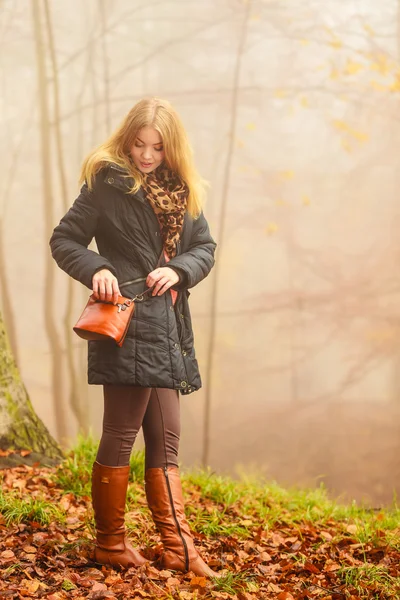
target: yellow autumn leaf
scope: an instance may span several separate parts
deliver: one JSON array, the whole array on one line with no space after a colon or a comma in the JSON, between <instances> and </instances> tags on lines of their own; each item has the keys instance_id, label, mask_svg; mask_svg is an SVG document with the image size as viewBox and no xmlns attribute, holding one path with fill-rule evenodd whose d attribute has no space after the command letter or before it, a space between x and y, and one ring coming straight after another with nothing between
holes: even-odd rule
<instances>
[{"instance_id":1,"label":"yellow autumn leaf","mask_svg":"<svg viewBox=\"0 0 400 600\"><path fill-rule=\"evenodd\" d=\"M275 97L282 98L287 96L287 90L283 89L278 89L276 90L275 91Z\"/></svg>"},{"instance_id":2,"label":"yellow autumn leaf","mask_svg":"<svg viewBox=\"0 0 400 600\"><path fill-rule=\"evenodd\" d=\"M343 47L343 45L342 41L337 38L328 43L330 44L329 45L335 49L339 49Z\"/></svg>"},{"instance_id":3,"label":"yellow autumn leaf","mask_svg":"<svg viewBox=\"0 0 400 600\"><path fill-rule=\"evenodd\" d=\"M364 24L364 29L369 35L374 36L375 34L375 32L371 26L367 24Z\"/></svg>"},{"instance_id":4,"label":"yellow autumn leaf","mask_svg":"<svg viewBox=\"0 0 400 600\"><path fill-rule=\"evenodd\" d=\"M398 74L397 74L394 81L393 82L389 87L389 90L392 92L396 92L400 91L400 75Z\"/></svg>"},{"instance_id":5,"label":"yellow autumn leaf","mask_svg":"<svg viewBox=\"0 0 400 600\"><path fill-rule=\"evenodd\" d=\"M349 75L353 75L357 73L365 67L362 64L357 62L350 59L348 59L346 65L345 69L345 73Z\"/></svg>"},{"instance_id":6,"label":"yellow autumn leaf","mask_svg":"<svg viewBox=\"0 0 400 600\"><path fill-rule=\"evenodd\" d=\"M349 134L354 138L360 142L364 142L368 141L369 137L367 133L357 130L351 127L345 121L339 120L333 120L333 124L338 130L347 132Z\"/></svg>"},{"instance_id":7,"label":"yellow autumn leaf","mask_svg":"<svg viewBox=\"0 0 400 600\"><path fill-rule=\"evenodd\" d=\"M350 145L346 140L342 139L341 142L341 147L349 153L353 152Z\"/></svg>"},{"instance_id":8,"label":"yellow autumn leaf","mask_svg":"<svg viewBox=\"0 0 400 600\"><path fill-rule=\"evenodd\" d=\"M311 203L311 201L309 197L307 196L303 196L302 201L303 205L305 206L309 206Z\"/></svg>"},{"instance_id":9,"label":"yellow autumn leaf","mask_svg":"<svg viewBox=\"0 0 400 600\"><path fill-rule=\"evenodd\" d=\"M306 96L302 96L300 99L300 101L301 105L305 108L309 107L309 102L307 97Z\"/></svg>"},{"instance_id":10,"label":"yellow autumn leaf","mask_svg":"<svg viewBox=\"0 0 400 600\"><path fill-rule=\"evenodd\" d=\"M369 137L369 136L367 133L355 130L351 130L351 135L360 142L363 143L368 141Z\"/></svg>"},{"instance_id":11,"label":"yellow autumn leaf","mask_svg":"<svg viewBox=\"0 0 400 600\"><path fill-rule=\"evenodd\" d=\"M256 130L254 129L256 128L254 123L252 122L250 122L246 124L246 129L250 131Z\"/></svg>"},{"instance_id":12,"label":"yellow autumn leaf","mask_svg":"<svg viewBox=\"0 0 400 600\"><path fill-rule=\"evenodd\" d=\"M275 204L278 206L285 206L287 204L286 200L282 199L278 199Z\"/></svg>"},{"instance_id":13,"label":"yellow autumn leaf","mask_svg":"<svg viewBox=\"0 0 400 600\"><path fill-rule=\"evenodd\" d=\"M242 139L237 139L236 141L236 145L238 148L242 148L246 145L245 144Z\"/></svg>"},{"instance_id":14,"label":"yellow autumn leaf","mask_svg":"<svg viewBox=\"0 0 400 600\"><path fill-rule=\"evenodd\" d=\"M336 120L338 119L334 120L333 119L333 123L336 128L343 131L348 131L349 129L349 125L345 122L341 120Z\"/></svg>"},{"instance_id":15,"label":"yellow autumn leaf","mask_svg":"<svg viewBox=\"0 0 400 600\"><path fill-rule=\"evenodd\" d=\"M300 43L305 46L309 44L309 40L307 39L303 39L299 41L301 42Z\"/></svg>"},{"instance_id":16,"label":"yellow autumn leaf","mask_svg":"<svg viewBox=\"0 0 400 600\"><path fill-rule=\"evenodd\" d=\"M290 170L280 171L280 176L284 179L288 180L293 179L294 175L294 171Z\"/></svg>"},{"instance_id":17,"label":"yellow autumn leaf","mask_svg":"<svg viewBox=\"0 0 400 600\"><path fill-rule=\"evenodd\" d=\"M275 222L271 222L267 224L266 230L265 230L268 235L272 235L278 231L278 226Z\"/></svg>"},{"instance_id":18,"label":"yellow autumn leaf","mask_svg":"<svg viewBox=\"0 0 400 600\"><path fill-rule=\"evenodd\" d=\"M384 55L379 55L376 59L376 60L371 63L370 68L375 71L376 71L385 76L388 74L390 70L390 66L387 57Z\"/></svg>"},{"instance_id":19,"label":"yellow autumn leaf","mask_svg":"<svg viewBox=\"0 0 400 600\"><path fill-rule=\"evenodd\" d=\"M330 75L330 79L335 80L337 80L339 78L340 74L339 70L335 67L332 67Z\"/></svg>"},{"instance_id":20,"label":"yellow autumn leaf","mask_svg":"<svg viewBox=\"0 0 400 600\"><path fill-rule=\"evenodd\" d=\"M380 83L375 80L371 80L370 84L375 90L380 91L384 91L384 92L388 91L389 88L387 86Z\"/></svg>"},{"instance_id":21,"label":"yellow autumn leaf","mask_svg":"<svg viewBox=\"0 0 400 600\"><path fill-rule=\"evenodd\" d=\"M259 21L260 19L260 15L258 14L253 14L250 18L250 20L255 21Z\"/></svg>"}]
</instances>

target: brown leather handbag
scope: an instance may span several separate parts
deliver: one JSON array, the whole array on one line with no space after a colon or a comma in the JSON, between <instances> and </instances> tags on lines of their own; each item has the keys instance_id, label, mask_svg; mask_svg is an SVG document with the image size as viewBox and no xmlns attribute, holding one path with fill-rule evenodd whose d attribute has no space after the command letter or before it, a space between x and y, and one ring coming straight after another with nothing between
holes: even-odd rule
<instances>
[{"instance_id":1,"label":"brown leather handbag","mask_svg":"<svg viewBox=\"0 0 400 600\"><path fill-rule=\"evenodd\" d=\"M98 300L91 295L81 315L73 329L77 335L86 340L114 340L119 347L123 345L135 308L135 302L143 301L145 295L153 288L149 288L130 299L119 295L117 305L109 302Z\"/></svg>"}]
</instances>

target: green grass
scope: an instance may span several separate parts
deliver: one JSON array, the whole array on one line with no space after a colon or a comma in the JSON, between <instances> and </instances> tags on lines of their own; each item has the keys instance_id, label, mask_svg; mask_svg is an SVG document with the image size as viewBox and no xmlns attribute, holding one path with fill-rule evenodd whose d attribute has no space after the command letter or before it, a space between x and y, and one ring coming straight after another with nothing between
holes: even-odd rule
<instances>
[{"instance_id":1,"label":"green grass","mask_svg":"<svg viewBox=\"0 0 400 600\"><path fill-rule=\"evenodd\" d=\"M250 529L239 523L236 517L230 515L226 512L215 507L211 510L207 510L195 507L187 506L186 511L190 525L193 530L211 537L235 535L240 538L245 539L251 535Z\"/></svg>"},{"instance_id":2,"label":"green grass","mask_svg":"<svg viewBox=\"0 0 400 600\"><path fill-rule=\"evenodd\" d=\"M187 513L192 527L197 531L211 537L223 535L235 535L245 539L249 534L249 527L261 526L267 529L279 524L297 527L301 536L301 524L308 523L328 528L331 521L342 523L344 536L348 525L356 525L356 530L351 535L360 543L378 546L385 542L394 549L400 549L400 509L396 503L379 514L355 503L341 504L329 498L323 484L314 489L286 489L273 482L250 478L238 480L215 474L209 469L198 469L181 473L185 493L200 495L201 503L210 502L213 508L207 510L196 502L187 504ZM91 436L79 436L77 442L53 476L56 483L66 493L70 492L79 497L90 496L91 470L96 457L98 442ZM127 507L135 510L146 505L143 489L144 469L144 451L132 452L130 464L132 485L128 488ZM40 522L48 522L55 509L38 500L26 500L24 505L14 509L9 506L6 519L12 520L25 519L29 515L35 515ZM250 515L253 522L246 525Z\"/></svg>"},{"instance_id":3,"label":"green grass","mask_svg":"<svg viewBox=\"0 0 400 600\"><path fill-rule=\"evenodd\" d=\"M98 446L98 442L90 435L86 437L79 435L75 447L68 453L66 458L56 471L54 478L55 483L67 493L72 493L79 497L90 496L91 492L91 474L93 463L95 462ZM130 478L134 481L142 481L144 477L144 451L137 451L132 453L130 464Z\"/></svg>"},{"instance_id":4,"label":"green grass","mask_svg":"<svg viewBox=\"0 0 400 600\"><path fill-rule=\"evenodd\" d=\"M22 498L17 495L14 491L6 492L0 491L0 512L4 517L6 525L23 523L36 522L44 526L49 525L52 521L56 520L63 523L65 519L64 513L53 504L43 499L26 496Z\"/></svg>"},{"instance_id":5,"label":"green grass","mask_svg":"<svg viewBox=\"0 0 400 600\"><path fill-rule=\"evenodd\" d=\"M340 542L361 544L356 557L363 562L355 567L344 560L335 558L342 567L336 574L345 586L353 586L361 598L373 597L390 599L400 597L400 583L398 578L393 577L384 563L375 565L367 561L370 549L385 548L400 552L400 509L395 499L390 507L377 511L353 502L346 504L331 499L323 485L314 489L284 488L274 482L251 478L234 479L213 473L210 469L202 470L198 469L181 473L186 502L186 513L192 529L210 539L235 537L244 544L254 536L255 531L288 530L304 544L297 553L289 548L281 550L281 556L288 556L288 560L299 567L309 560L309 552L317 552L321 546L327 545L326 553L335 556ZM62 492L74 494L78 497L90 497L91 472L96 456L98 444L91 436L86 438L80 436L76 445L53 475L53 479ZM130 464L131 478L127 496L127 528L136 543L146 545L154 529L147 506L144 490L144 451L133 452ZM13 490L0 492L0 510L7 524L35 521L45 526L54 521L65 522L66 514L55 505L41 498L29 496L26 492ZM214 589L231 594L242 592L257 593L257 584L245 573L227 572L222 578L213 581ZM89 543L84 533L79 539L63 545L62 552L72 551ZM89 502L86 526L94 534ZM310 525L317 533L307 538ZM373 596L364 596L367 590L372 590ZM328 532L332 537L324 537L323 532Z\"/></svg>"},{"instance_id":6,"label":"green grass","mask_svg":"<svg viewBox=\"0 0 400 600\"><path fill-rule=\"evenodd\" d=\"M217 504L221 504L225 506L230 506L236 503L241 498L242 494L240 490L242 486L238 485L238 482L212 473L210 469L206 470L198 470L185 474L183 478L185 482L197 487L201 490L202 497L210 500Z\"/></svg>"},{"instance_id":7,"label":"green grass","mask_svg":"<svg viewBox=\"0 0 400 600\"><path fill-rule=\"evenodd\" d=\"M371 592L379 592L380 589L384 588L385 594L385 598L399 598L400 594L400 579L391 576L386 568L382 566L368 564L356 567L343 567L338 573L345 584L354 586L361 598L376 597L382 597L377 595L367 596L363 595L367 585Z\"/></svg>"},{"instance_id":8,"label":"green grass","mask_svg":"<svg viewBox=\"0 0 400 600\"><path fill-rule=\"evenodd\" d=\"M79 497L86 496L90 496L91 476L92 465L95 460L97 451L97 444L91 435L85 437L79 434L76 446L68 453L66 458L63 462L57 469L54 476L55 483L67 493L72 493Z\"/></svg>"},{"instance_id":9,"label":"green grass","mask_svg":"<svg viewBox=\"0 0 400 600\"><path fill-rule=\"evenodd\" d=\"M255 591L254 585L252 582L252 578L250 578L244 573L240 573L228 572L219 578L214 580L214 585L216 590L230 594L234 595L241 592L245 592L249 590L249 587L253 591Z\"/></svg>"}]
</instances>

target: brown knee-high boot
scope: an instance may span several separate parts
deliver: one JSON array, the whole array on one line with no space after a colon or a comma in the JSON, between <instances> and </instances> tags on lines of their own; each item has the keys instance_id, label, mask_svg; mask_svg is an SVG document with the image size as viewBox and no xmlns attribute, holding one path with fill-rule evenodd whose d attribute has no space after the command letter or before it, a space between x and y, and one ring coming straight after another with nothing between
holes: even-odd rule
<instances>
[{"instance_id":1,"label":"brown knee-high boot","mask_svg":"<svg viewBox=\"0 0 400 600\"><path fill-rule=\"evenodd\" d=\"M153 468L147 469L145 474L146 496L154 521L164 546L164 552L160 560L162 568L183 571L191 571L199 576L212 577L219 577L220 575L207 566L196 549L184 511L184 503L178 467L169 467L167 468Z\"/></svg>"},{"instance_id":2,"label":"brown knee-high boot","mask_svg":"<svg viewBox=\"0 0 400 600\"><path fill-rule=\"evenodd\" d=\"M146 560L140 553L131 546L125 535L124 521L126 497L130 467L111 467L95 462L92 471L92 502L94 511L96 530L96 544L94 554L96 562L113 566L127 568L144 564Z\"/></svg>"}]
</instances>

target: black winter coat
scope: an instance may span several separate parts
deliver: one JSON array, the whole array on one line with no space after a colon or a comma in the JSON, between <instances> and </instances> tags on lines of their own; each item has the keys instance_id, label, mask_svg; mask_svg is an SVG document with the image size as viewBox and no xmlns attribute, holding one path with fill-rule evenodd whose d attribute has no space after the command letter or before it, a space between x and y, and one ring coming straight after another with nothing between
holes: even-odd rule
<instances>
[{"instance_id":1,"label":"black winter coat","mask_svg":"<svg viewBox=\"0 0 400 600\"><path fill-rule=\"evenodd\" d=\"M178 389L185 395L201 388L201 381L193 344L193 334L188 301L189 289L207 276L214 264L215 243L210 234L208 225L203 214L194 220L186 213L177 253L167 264L180 275L180 282L174 287L179 293L174 307L169 290L161 296L148 296L147 300L136 303L134 315L122 348L111 341L88 341L88 383L93 384L109 384ZM55 229L50 240L52 255L61 269L92 290L92 275L105 267L117 277L123 296L131 297L147 288L144 282L122 285L127 282L146 276L156 268L161 257L161 264L165 264L158 221L141 188L135 195L127 193L133 182L118 166L110 165L97 174L91 191L84 185L79 196ZM87 249L94 236L99 253Z\"/></svg>"}]
</instances>

